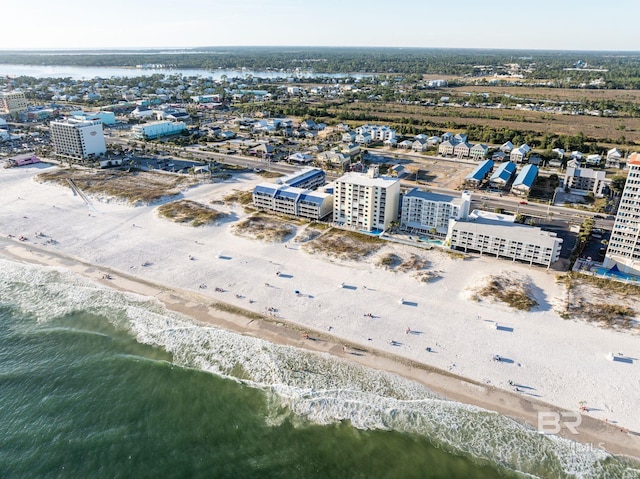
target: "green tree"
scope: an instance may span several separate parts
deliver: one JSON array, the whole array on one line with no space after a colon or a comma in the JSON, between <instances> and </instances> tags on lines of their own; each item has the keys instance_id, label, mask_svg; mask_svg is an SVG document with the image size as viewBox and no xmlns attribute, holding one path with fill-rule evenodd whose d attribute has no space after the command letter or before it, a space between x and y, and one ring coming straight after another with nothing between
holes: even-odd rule
<instances>
[{"instance_id":1,"label":"green tree","mask_svg":"<svg viewBox=\"0 0 640 479\"><path fill-rule=\"evenodd\" d=\"M615 175L611 180L611 189L617 193L621 193L625 186L627 177L623 175Z\"/></svg>"}]
</instances>

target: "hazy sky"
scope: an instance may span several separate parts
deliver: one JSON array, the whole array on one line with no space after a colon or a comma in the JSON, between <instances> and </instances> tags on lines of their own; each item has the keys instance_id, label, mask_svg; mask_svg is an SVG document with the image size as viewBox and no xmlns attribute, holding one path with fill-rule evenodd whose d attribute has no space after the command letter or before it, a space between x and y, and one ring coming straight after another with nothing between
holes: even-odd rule
<instances>
[{"instance_id":1,"label":"hazy sky","mask_svg":"<svg viewBox=\"0 0 640 479\"><path fill-rule=\"evenodd\" d=\"M2 0L1 15L4 19L0 31L0 49L71 48L184 47L250 45L355 46L601 50L625 50L640 51L640 0L597 1L593 0L461 0L455 1L385 0L320 0L109 0L101 3L82 0Z\"/></svg>"}]
</instances>

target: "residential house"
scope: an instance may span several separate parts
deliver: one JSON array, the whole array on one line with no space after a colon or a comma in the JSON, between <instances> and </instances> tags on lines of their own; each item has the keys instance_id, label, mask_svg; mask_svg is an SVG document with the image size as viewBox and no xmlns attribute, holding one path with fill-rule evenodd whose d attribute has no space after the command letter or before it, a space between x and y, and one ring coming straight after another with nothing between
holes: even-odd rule
<instances>
[{"instance_id":1,"label":"residential house","mask_svg":"<svg viewBox=\"0 0 640 479\"><path fill-rule=\"evenodd\" d=\"M419 138L421 139L416 139L412 144L412 150L416 152L423 152L427 150L429 147L426 138Z\"/></svg>"},{"instance_id":2,"label":"residential house","mask_svg":"<svg viewBox=\"0 0 640 479\"><path fill-rule=\"evenodd\" d=\"M585 161L587 165L592 166L600 166L602 159L601 155L597 154L592 154L587 156Z\"/></svg>"},{"instance_id":3,"label":"residential house","mask_svg":"<svg viewBox=\"0 0 640 479\"><path fill-rule=\"evenodd\" d=\"M495 162L502 162L506 160L507 160L508 154L502 151L498 151L493 153L491 159Z\"/></svg>"},{"instance_id":4,"label":"residential house","mask_svg":"<svg viewBox=\"0 0 640 479\"><path fill-rule=\"evenodd\" d=\"M398 148L408 149L412 149L412 148L414 141L407 139L408 140L404 140L398 143Z\"/></svg>"},{"instance_id":5,"label":"residential house","mask_svg":"<svg viewBox=\"0 0 640 479\"><path fill-rule=\"evenodd\" d=\"M357 135L355 131L349 131L344 133L343 133L341 138L343 142L347 143L351 143L355 141Z\"/></svg>"},{"instance_id":6,"label":"residential house","mask_svg":"<svg viewBox=\"0 0 640 479\"><path fill-rule=\"evenodd\" d=\"M449 132L445 132L445 133L441 135L441 142L450 141L448 142L453 142L453 137L454 137L453 133Z\"/></svg>"},{"instance_id":7,"label":"residential house","mask_svg":"<svg viewBox=\"0 0 640 479\"><path fill-rule=\"evenodd\" d=\"M363 132L356 135L355 140L355 142L361 145L367 145L371 143L372 139L371 134L367 132Z\"/></svg>"},{"instance_id":8,"label":"residential house","mask_svg":"<svg viewBox=\"0 0 640 479\"><path fill-rule=\"evenodd\" d=\"M453 155L454 151L454 145L449 141L444 141L439 145L438 149L438 153L442 156L448 156Z\"/></svg>"},{"instance_id":9,"label":"residential house","mask_svg":"<svg viewBox=\"0 0 640 479\"><path fill-rule=\"evenodd\" d=\"M322 152L317 155L316 158L319 163L324 165L328 168L333 168L346 169L350 162L350 157L343 153L332 151L328 151L326 152Z\"/></svg>"},{"instance_id":10,"label":"residential house","mask_svg":"<svg viewBox=\"0 0 640 479\"><path fill-rule=\"evenodd\" d=\"M291 163L302 164L308 164L312 162L313 162L313 157L311 155L304 153L299 152L295 152L287 157L287 162Z\"/></svg>"},{"instance_id":11,"label":"residential house","mask_svg":"<svg viewBox=\"0 0 640 479\"><path fill-rule=\"evenodd\" d=\"M510 154L510 160L517 163L522 163L525 159L531 149L527 144L524 144L519 147L512 150Z\"/></svg>"},{"instance_id":12,"label":"residential house","mask_svg":"<svg viewBox=\"0 0 640 479\"><path fill-rule=\"evenodd\" d=\"M511 188L511 192L517 195L524 196L528 195L537 177L539 172L538 167L534 165L529 164L524 166L516 178Z\"/></svg>"},{"instance_id":13,"label":"residential house","mask_svg":"<svg viewBox=\"0 0 640 479\"><path fill-rule=\"evenodd\" d=\"M440 137L436 136L432 136L427 139L428 146L435 146L439 144L441 140L440 141Z\"/></svg>"},{"instance_id":14,"label":"residential house","mask_svg":"<svg viewBox=\"0 0 640 479\"><path fill-rule=\"evenodd\" d=\"M509 154L513 150L514 146L512 142L510 141L508 141L499 147L499 151Z\"/></svg>"},{"instance_id":15,"label":"residential house","mask_svg":"<svg viewBox=\"0 0 640 479\"><path fill-rule=\"evenodd\" d=\"M462 133L457 133L453 138L453 143L455 144L466 143L467 141L467 135Z\"/></svg>"},{"instance_id":16,"label":"residential house","mask_svg":"<svg viewBox=\"0 0 640 479\"><path fill-rule=\"evenodd\" d=\"M611 148L607 153L605 165L606 168L620 168L622 156L623 156L621 152L616 148Z\"/></svg>"},{"instance_id":17,"label":"residential house","mask_svg":"<svg viewBox=\"0 0 640 479\"><path fill-rule=\"evenodd\" d=\"M493 173L489 179L489 183L492 188L502 189L506 189L508 185L515 175L517 168L516 164L510 161L502 162L498 167Z\"/></svg>"},{"instance_id":18,"label":"residential house","mask_svg":"<svg viewBox=\"0 0 640 479\"><path fill-rule=\"evenodd\" d=\"M456 144L454 148L454 154L457 158L461 159L469 157L470 151L472 147L473 146L465 141L460 143Z\"/></svg>"},{"instance_id":19,"label":"residential house","mask_svg":"<svg viewBox=\"0 0 640 479\"><path fill-rule=\"evenodd\" d=\"M488 146L484 144L477 144L472 147L470 151L470 155L473 160L479 161L485 159L488 153Z\"/></svg>"},{"instance_id":20,"label":"residential house","mask_svg":"<svg viewBox=\"0 0 640 479\"><path fill-rule=\"evenodd\" d=\"M476 166L473 171L468 174L465 179L465 184L472 187L477 188L481 185L484 180L489 176L493 168L494 164L493 160L485 160Z\"/></svg>"}]
</instances>

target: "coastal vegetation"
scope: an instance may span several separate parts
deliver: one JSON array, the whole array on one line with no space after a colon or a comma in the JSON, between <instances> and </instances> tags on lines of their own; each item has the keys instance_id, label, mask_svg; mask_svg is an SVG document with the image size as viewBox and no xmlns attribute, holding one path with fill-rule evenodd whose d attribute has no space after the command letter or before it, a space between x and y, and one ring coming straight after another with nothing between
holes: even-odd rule
<instances>
[{"instance_id":1,"label":"coastal vegetation","mask_svg":"<svg viewBox=\"0 0 640 479\"><path fill-rule=\"evenodd\" d=\"M259 240L270 242L282 242L295 233L295 227L289 223L274 216L262 215L257 213L235 224L233 228L235 233L239 235Z\"/></svg>"},{"instance_id":2,"label":"coastal vegetation","mask_svg":"<svg viewBox=\"0 0 640 479\"><path fill-rule=\"evenodd\" d=\"M477 301L484 299L500 302L506 304L512 308L524 311L529 311L539 304L534 297L528 282L520 278L513 277L508 274L497 274L489 276L484 283L476 289L472 297Z\"/></svg>"},{"instance_id":3,"label":"coastal vegetation","mask_svg":"<svg viewBox=\"0 0 640 479\"><path fill-rule=\"evenodd\" d=\"M188 223L192 226L196 227L212 223L229 215L218 211L202 204L189 200L181 200L163 204L157 209L160 216L170 219L178 223Z\"/></svg>"},{"instance_id":4,"label":"coastal vegetation","mask_svg":"<svg viewBox=\"0 0 640 479\"><path fill-rule=\"evenodd\" d=\"M640 286L630 283L583 274L576 272L570 272L558 277L558 281L564 283L567 293L565 310L562 315L565 319L578 319L597 323L605 327L640 330L640 325L637 320L636 299L640 293Z\"/></svg>"},{"instance_id":5,"label":"coastal vegetation","mask_svg":"<svg viewBox=\"0 0 640 479\"><path fill-rule=\"evenodd\" d=\"M225 196L222 200L227 204L231 204L236 203L245 206L251 205L253 201L253 196L252 191L240 190L234 190L233 192Z\"/></svg>"},{"instance_id":6,"label":"coastal vegetation","mask_svg":"<svg viewBox=\"0 0 640 479\"><path fill-rule=\"evenodd\" d=\"M164 175L138 171L102 170L95 170L72 168L58 168L53 170L41 173L36 177L38 181L55 183L68 186L70 179L83 192L93 197L106 197L123 200L133 204L150 204L166 198L177 196L181 190L194 184L194 180L190 178L171 175Z\"/></svg>"},{"instance_id":7,"label":"coastal vegetation","mask_svg":"<svg viewBox=\"0 0 640 479\"><path fill-rule=\"evenodd\" d=\"M317 238L309 242L304 245L306 251L312 254L320 253L330 257L347 260L358 261L368 257L382 248L385 243L384 241L376 237L356 232L332 228Z\"/></svg>"},{"instance_id":8,"label":"coastal vegetation","mask_svg":"<svg viewBox=\"0 0 640 479\"><path fill-rule=\"evenodd\" d=\"M287 72L308 71L319 74L338 73L349 75L355 73L412 75L418 78L425 74L474 78L485 81L497 74L505 73L510 65L517 64L521 80L540 81L546 86L562 87L603 80L595 84L608 88L640 88L640 67L639 56L628 52L532 51L461 49L389 48L344 47L340 48L313 47L200 47L177 51L129 50L125 56L119 52L105 50L97 52L75 51L56 52L46 51L23 52L6 50L0 54L0 63L13 64L35 64L104 67L131 67L148 64L161 64L169 68L234 69L248 69L256 71L282 71L285 76Z\"/></svg>"}]
</instances>

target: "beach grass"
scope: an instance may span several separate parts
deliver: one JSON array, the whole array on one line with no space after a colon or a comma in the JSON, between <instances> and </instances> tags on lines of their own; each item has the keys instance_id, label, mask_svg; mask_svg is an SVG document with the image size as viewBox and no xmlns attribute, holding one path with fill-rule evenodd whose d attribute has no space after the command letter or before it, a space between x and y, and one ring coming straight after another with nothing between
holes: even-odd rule
<instances>
[{"instance_id":1,"label":"beach grass","mask_svg":"<svg viewBox=\"0 0 640 479\"><path fill-rule=\"evenodd\" d=\"M306 251L312 254L319 253L342 259L357 261L367 257L381 249L385 241L376 237L356 232L343 230L332 228L317 238L305 244Z\"/></svg>"},{"instance_id":2,"label":"beach grass","mask_svg":"<svg viewBox=\"0 0 640 479\"><path fill-rule=\"evenodd\" d=\"M160 216L170 219L178 223L188 223L192 226L196 227L212 223L229 215L218 211L202 204L189 200L180 200L161 205L157 210Z\"/></svg>"},{"instance_id":3,"label":"beach grass","mask_svg":"<svg viewBox=\"0 0 640 479\"><path fill-rule=\"evenodd\" d=\"M192 178L139 171L101 170L93 170L74 168L59 168L54 170L41 173L36 177L39 182L51 182L67 186L68 180L72 180L83 193L92 196L106 196L124 200L132 204L150 204L165 198L178 195L182 189L197 184Z\"/></svg>"},{"instance_id":4,"label":"beach grass","mask_svg":"<svg viewBox=\"0 0 640 479\"><path fill-rule=\"evenodd\" d=\"M223 200L227 204L231 204L236 203L244 206L249 205L253 203L253 195L252 191L233 190L233 192L225 196Z\"/></svg>"},{"instance_id":5,"label":"beach grass","mask_svg":"<svg viewBox=\"0 0 640 479\"><path fill-rule=\"evenodd\" d=\"M258 214L255 214L246 218L234 226L234 232L238 235L269 242L283 242L288 237L295 233L295 227L288 223L277 218Z\"/></svg>"},{"instance_id":6,"label":"beach grass","mask_svg":"<svg viewBox=\"0 0 640 479\"><path fill-rule=\"evenodd\" d=\"M538 305L530 291L527 283L517 278L513 278L506 275L493 275L488 278L486 283L477 289L474 298L478 300L485 298L504 303L513 308L518 310L527 311Z\"/></svg>"}]
</instances>

